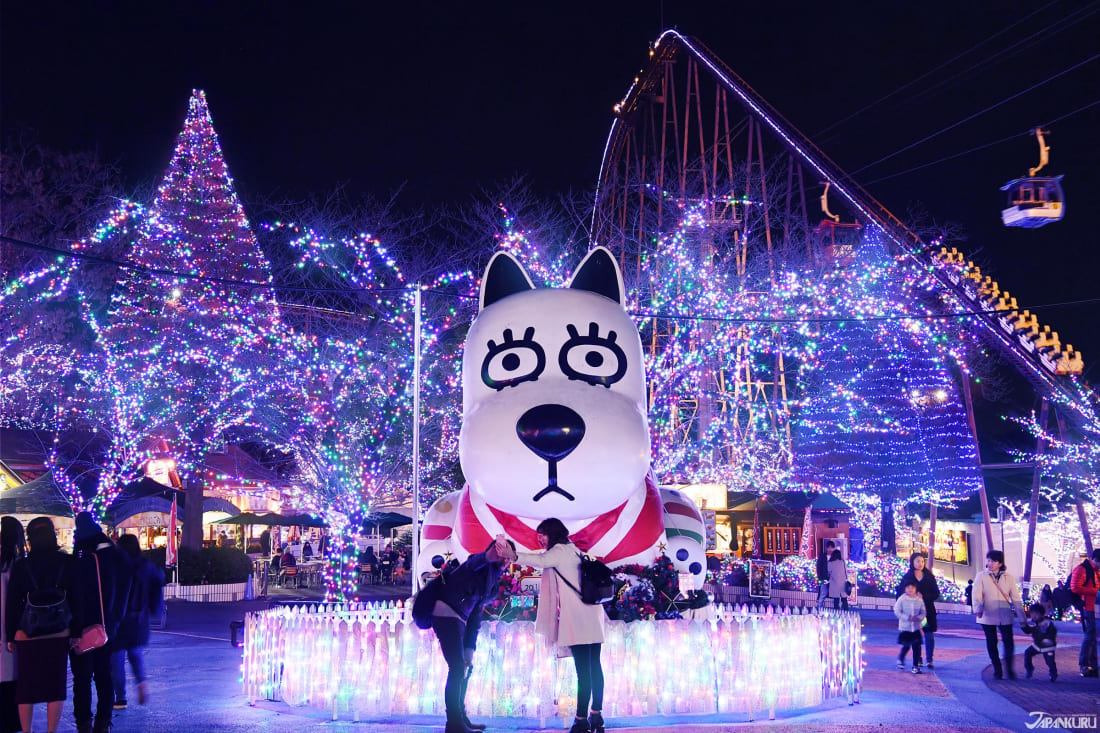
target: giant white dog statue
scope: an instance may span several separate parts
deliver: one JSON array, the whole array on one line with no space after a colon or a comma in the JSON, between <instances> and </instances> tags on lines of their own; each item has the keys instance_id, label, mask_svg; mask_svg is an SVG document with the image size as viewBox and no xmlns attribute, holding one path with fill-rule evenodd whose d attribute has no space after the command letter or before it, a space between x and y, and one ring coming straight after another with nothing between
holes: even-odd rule
<instances>
[{"instance_id":1,"label":"giant white dog statue","mask_svg":"<svg viewBox=\"0 0 1100 733\"><path fill-rule=\"evenodd\" d=\"M481 282L480 311L468 332L462 364L463 419L460 437L460 462L468 485L437 500L426 514L417 572L430 571L434 556L462 558L483 550L497 533L505 534L526 550L539 550L535 526L548 516L562 519L578 547L612 566L634 563L648 564L664 552L681 572L692 574L696 589L702 586L705 564L704 525L699 511L690 499L676 491L658 488L651 474L643 353L637 328L624 309L624 286L619 268L608 250L598 246L585 257L565 289L536 289L517 259L502 250L494 255Z\"/></svg>"}]
</instances>

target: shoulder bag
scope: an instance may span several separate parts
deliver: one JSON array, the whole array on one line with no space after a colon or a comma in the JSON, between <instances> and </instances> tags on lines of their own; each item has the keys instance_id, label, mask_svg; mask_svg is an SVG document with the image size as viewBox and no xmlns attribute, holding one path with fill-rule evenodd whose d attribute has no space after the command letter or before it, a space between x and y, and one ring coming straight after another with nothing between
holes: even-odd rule
<instances>
[{"instance_id":1,"label":"shoulder bag","mask_svg":"<svg viewBox=\"0 0 1100 733\"><path fill-rule=\"evenodd\" d=\"M74 652L79 655L104 646L108 640L107 632L103 623L86 626L79 637L73 643L72 647ZM97 575L97 584L99 595L99 603L101 614L101 622L106 620L103 608L102 587L98 556L93 551L92 556L96 563Z\"/></svg>"},{"instance_id":2,"label":"shoulder bag","mask_svg":"<svg viewBox=\"0 0 1100 733\"><path fill-rule=\"evenodd\" d=\"M995 577L990 576L994 583L995 587L1003 598L1005 599L1009 606L1010 611L1014 617L1017 616L1017 611L1014 602L1004 593L1003 589L1000 588L999 583Z\"/></svg>"}]
</instances>

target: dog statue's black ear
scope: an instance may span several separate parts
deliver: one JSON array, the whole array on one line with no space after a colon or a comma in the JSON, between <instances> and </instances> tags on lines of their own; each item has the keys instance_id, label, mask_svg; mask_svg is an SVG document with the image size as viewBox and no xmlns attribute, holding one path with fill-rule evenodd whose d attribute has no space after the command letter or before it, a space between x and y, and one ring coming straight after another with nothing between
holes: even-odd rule
<instances>
[{"instance_id":1,"label":"dog statue's black ear","mask_svg":"<svg viewBox=\"0 0 1100 733\"><path fill-rule=\"evenodd\" d=\"M624 300L624 286L620 270L617 263L609 250L601 245L591 250L575 271L569 285L570 288L590 291L608 297L621 305Z\"/></svg>"},{"instance_id":2,"label":"dog statue's black ear","mask_svg":"<svg viewBox=\"0 0 1100 733\"><path fill-rule=\"evenodd\" d=\"M503 251L497 251L490 260L482 280L480 295L480 310L508 296L516 293L535 289L534 285L521 265L510 253Z\"/></svg>"}]
</instances>

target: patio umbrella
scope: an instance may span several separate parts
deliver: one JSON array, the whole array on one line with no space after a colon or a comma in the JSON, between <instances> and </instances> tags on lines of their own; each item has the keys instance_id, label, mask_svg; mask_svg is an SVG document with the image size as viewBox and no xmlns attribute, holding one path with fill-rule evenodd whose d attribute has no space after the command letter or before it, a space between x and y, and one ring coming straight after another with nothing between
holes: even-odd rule
<instances>
[{"instance_id":1,"label":"patio umbrella","mask_svg":"<svg viewBox=\"0 0 1100 733\"><path fill-rule=\"evenodd\" d=\"M371 526L375 527L378 534L385 532L393 528L412 524L412 518L396 512L373 512L364 519L364 528Z\"/></svg>"},{"instance_id":2,"label":"patio umbrella","mask_svg":"<svg viewBox=\"0 0 1100 733\"><path fill-rule=\"evenodd\" d=\"M315 517L308 515L281 515L285 525L289 526L308 527L314 527L323 528L328 526L328 523L323 519L319 517Z\"/></svg>"},{"instance_id":3,"label":"patio umbrella","mask_svg":"<svg viewBox=\"0 0 1100 733\"><path fill-rule=\"evenodd\" d=\"M283 515L275 513L263 514L246 513L226 518L213 523L220 524L278 526L321 527L326 527L327 523L323 519L312 517L308 515Z\"/></svg>"},{"instance_id":4,"label":"patio umbrella","mask_svg":"<svg viewBox=\"0 0 1100 733\"><path fill-rule=\"evenodd\" d=\"M272 526L285 524L279 514L270 514L260 515L246 512L239 515L228 517L211 523L214 524L230 524L243 526L252 525L257 525Z\"/></svg>"}]
</instances>

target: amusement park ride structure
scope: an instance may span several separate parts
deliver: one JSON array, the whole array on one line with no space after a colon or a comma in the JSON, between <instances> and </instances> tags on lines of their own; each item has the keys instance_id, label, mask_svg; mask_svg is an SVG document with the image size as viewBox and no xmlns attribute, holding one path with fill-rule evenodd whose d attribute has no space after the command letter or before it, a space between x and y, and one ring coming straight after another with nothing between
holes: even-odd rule
<instances>
[{"instance_id":1,"label":"amusement park ride structure","mask_svg":"<svg viewBox=\"0 0 1100 733\"><path fill-rule=\"evenodd\" d=\"M686 203L707 201L704 234L695 239L700 263L719 251L733 258L738 276L754 268L757 282L775 281L777 264L794 257L817 263L851 257L849 242L865 228L881 230L894 256L915 262L934 279L936 308L943 313L970 314L977 330L1025 376L1044 401L1045 416L1050 395L1061 396L1058 418L1074 422L1074 405L1081 399L1071 377L1083 371L1082 355L1029 312L956 249L927 244L839 168L823 152L700 42L668 29L652 44L649 61L618 104L604 151L592 223L592 237L619 255L625 278L640 275L644 248L674 230ZM774 438L790 447L787 400L791 370L781 356L749 359L753 344L747 337L730 346L738 352L736 374L713 368L706 373L712 384L700 386L698 397L679 406L684 433L703 430L719 409L745 410L744 420L735 416L734 424L752 424L752 413L769 415ZM1007 183L1010 196L1029 200L1005 211L1004 222L1013 226L1038 226L1060 218L1064 211L1058 178L1036 178L1037 168L1028 177ZM808 182L825 184L821 200L824 219L813 228L807 200ZM675 326L655 316L646 334L649 349L656 351ZM831 188L856 221L845 225L829 211L827 197ZM977 443L969 379L961 378L971 432ZM988 546L994 546L984 487L981 494ZM1048 155L1041 130L1037 130L1043 167ZM720 402L712 395L740 395Z\"/></svg>"}]
</instances>

